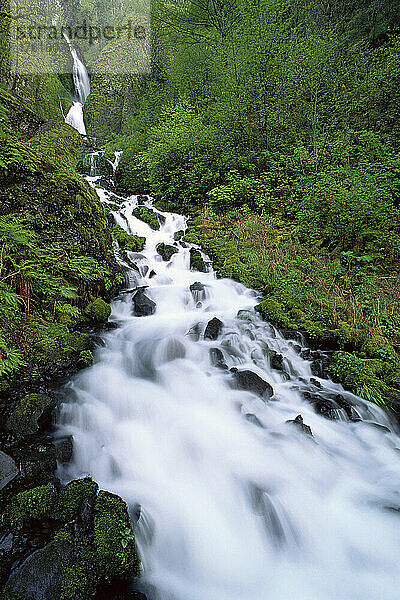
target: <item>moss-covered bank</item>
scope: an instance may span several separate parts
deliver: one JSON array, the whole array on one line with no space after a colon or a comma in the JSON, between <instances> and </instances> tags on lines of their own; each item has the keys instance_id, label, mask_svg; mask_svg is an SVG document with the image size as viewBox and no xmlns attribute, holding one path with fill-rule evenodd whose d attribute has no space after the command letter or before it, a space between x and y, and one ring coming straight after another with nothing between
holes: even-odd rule
<instances>
[{"instance_id":1,"label":"moss-covered bank","mask_svg":"<svg viewBox=\"0 0 400 600\"><path fill-rule=\"evenodd\" d=\"M125 502L120 498L98 488L96 483L87 478L62 486L56 474L57 461L64 463L72 458L73 439L52 440L50 433L61 397L56 390L71 374L91 363L93 344L89 332L107 321L111 311L109 300L120 288L125 278L114 257L114 239L125 250L138 250L144 241L111 227L111 219L93 190L74 170L84 153L80 134L64 123L47 123L20 101L8 94L6 127L0 123L0 406L2 417L0 428L0 597L9 600L82 600L96 597L106 589L120 590L123 598L132 578L140 574L140 561L136 551L133 529Z\"/></svg>"}]
</instances>

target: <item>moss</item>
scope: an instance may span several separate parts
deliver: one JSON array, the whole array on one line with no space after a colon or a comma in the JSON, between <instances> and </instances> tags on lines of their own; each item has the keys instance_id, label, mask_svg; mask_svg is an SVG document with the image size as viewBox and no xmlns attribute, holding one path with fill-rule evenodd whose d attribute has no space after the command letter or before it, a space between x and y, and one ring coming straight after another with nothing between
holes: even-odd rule
<instances>
[{"instance_id":1,"label":"moss","mask_svg":"<svg viewBox=\"0 0 400 600\"><path fill-rule=\"evenodd\" d=\"M29 394L20 399L14 409L9 416L6 423L6 428L16 434L25 435L35 434L39 429L38 422L39 417L43 414L44 410L50 405L51 399L47 396L39 394Z\"/></svg>"},{"instance_id":2,"label":"moss","mask_svg":"<svg viewBox=\"0 0 400 600\"><path fill-rule=\"evenodd\" d=\"M163 243L162 243L158 245L156 249L158 254L162 257L164 261L169 261L172 257L174 254L178 253L178 249L173 246Z\"/></svg>"},{"instance_id":3,"label":"moss","mask_svg":"<svg viewBox=\"0 0 400 600\"><path fill-rule=\"evenodd\" d=\"M190 254L190 268L197 271L202 272L206 272L207 270L206 266L202 257L202 255L200 251L196 249L192 248L191 247Z\"/></svg>"},{"instance_id":4,"label":"moss","mask_svg":"<svg viewBox=\"0 0 400 600\"><path fill-rule=\"evenodd\" d=\"M75 480L67 484L60 492L58 504L58 510L65 520L70 520L77 515L79 507L85 499L94 500L98 490L98 485L89 476L81 479Z\"/></svg>"},{"instance_id":5,"label":"moss","mask_svg":"<svg viewBox=\"0 0 400 600\"><path fill-rule=\"evenodd\" d=\"M92 584L87 576L87 569L86 565L78 565L80 564L68 567L64 570L61 587L61 593L60 600L74 600L80 598L86 598L94 591L92 588Z\"/></svg>"},{"instance_id":6,"label":"moss","mask_svg":"<svg viewBox=\"0 0 400 600\"><path fill-rule=\"evenodd\" d=\"M58 543L62 543L67 542L65 543L72 544L74 540L74 539L71 533L65 529L60 529L62 530L57 531L53 537L53 540Z\"/></svg>"},{"instance_id":7,"label":"moss","mask_svg":"<svg viewBox=\"0 0 400 600\"><path fill-rule=\"evenodd\" d=\"M8 518L12 524L17 521L31 518L36 519L40 518L46 515L54 508L57 498L57 491L53 483L49 482L47 485L39 486L35 488L21 492L16 496L12 504L8 506L7 512Z\"/></svg>"},{"instance_id":8,"label":"moss","mask_svg":"<svg viewBox=\"0 0 400 600\"><path fill-rule=\"evenodd\" d=\"M99 571L107 582L116 577L127 578L140 574L140 560L136 550L133 530L125 502L119 497L104 491L100 491L96 502L94 526L94 540L98 561Z\"/></svg>"},{"instance_id":9,"label":"moss","mask_svg":"<svg viewBox=\"0 0 400 600\"><path fill-rule=\"evenodd\" d=\"M111 314L111 306L107 303L101 298L96 298L88 304L84 311L86 316L90 318L93 322L106 322Z\"/></svg>"},{"instance_id":10,"label":"moss","mask_svg":"<svg viewBox=\"0 0 400 600\"><path fill-rule=\"evenodd\" d=\"M80 352L79 357L79 363L85 367L89 367L93 364L94 356L93 358L93 353L89 350L85 350Z\"/></svg>"},{"instance_id":11,"label":"moss","mask_svg":"<svg viewBox=\"0 0 400 600\"><path fill-rule=\"evenodd\" d=\"M135 217L143 221L149 225L153 230L159 230L160 226L159 220L157 214L153 211L146 207L141 207L134 209L133 214Z\"/></svg>"},{"instance_id":12,"label":"moss","mask_svg":"<svg viewBox=\"0 0 400 600\"><path fill-rule=\"evenodd\" d=\"M44 156L62 166L71 168L75 168L79 160L81 160L83 155L83 143L80 134L73 128L69 125L65 124L58 124L58 125L43 133L37 135L29 141L30 146L35 149Z\"/></svg>"},{"instance_id":13,"label":"moss","mask_svg":"<svg viewBox=\"0 0 400 600\"><path fill-rule=\"evenodd\" d=\"M119 246L122 250L126 250L134 252L141 252L144 248L146 242L146 238L134 235L131 235L124 231L122 227L117 224L115 224L112 230L112 235L118 241Z\"/></svg>"}]
</instances>

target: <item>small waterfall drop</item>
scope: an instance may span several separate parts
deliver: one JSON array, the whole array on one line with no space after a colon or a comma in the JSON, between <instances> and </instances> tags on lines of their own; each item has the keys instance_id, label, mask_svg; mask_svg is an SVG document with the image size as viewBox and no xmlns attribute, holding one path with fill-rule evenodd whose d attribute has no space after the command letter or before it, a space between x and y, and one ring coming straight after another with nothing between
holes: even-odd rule
<instances>
[{"instance_id":1,"label":"small waterfall drop","mask_svg":"<svg viewBox=\"0 0 400 600\"><path fill-rule=\"evenodd\" d=\"M90 79L86 68L84 64L80 59L76 50L65 33L63 34L68 44L73 60L73 79L75 90L76 98L65 119L65 122L73 127L82 135L86 136L86 128L84 122L83 107L90 92Z\"/></svg>"},{"instance_id":2,"label":"small waterfall drop","mask_svg":"<svg viewBox=\"0 0 400 600\"><path fill-rule=\"evenodd\" d=\"M74 436L74 458L61 474L67 479L89 474L103 487L122 496L135 512L141 506L136 532L144 570L142 581L149 600L392 600L399 598L400 514L400 439L396 428L382 409L347 392L335 382L312 374L313 352L298 341L284 339L270 324L263 322L254 309L258 301L257 294L231 279L217 279L213 271L199 272L190 268L192 244L178 241L187 224L184 216L157 211L147 197L120 198L111 192L96 187L99 196L127 232L146 237L145 249L140 253L117 251L131 287L114 300L111 319L119 327L104 334L92 367L79 373L68 385L72 400L62 405L60 434ZM273 387L273 395L269 400L237 383L242 373L251 371ZM156 212L161 226L156 232L134 215L139 203ZM138 317L136 294L146 297L153 314ZM176 251L163 259L157 250L160 244L172 246ZM223 322L218 330L208 328L214 318ZM313 435L296 417L301 414Z\"/></svg>"}]
</instances>

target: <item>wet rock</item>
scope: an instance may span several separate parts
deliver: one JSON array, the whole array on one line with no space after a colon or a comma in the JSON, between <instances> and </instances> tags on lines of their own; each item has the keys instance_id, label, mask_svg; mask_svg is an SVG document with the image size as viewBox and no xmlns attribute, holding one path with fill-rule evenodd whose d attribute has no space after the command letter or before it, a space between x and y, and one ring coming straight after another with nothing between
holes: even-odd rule
<instances>
[{"instance_id":1,"label":"wet rock","mask_svg":"<svg viewBox=\"0 0 400 600\"><path fill-rule=\"evenodd\" d=\"M13 544L13 535L12 533L8 533L8 534L1 538L0 541L0 551L6 552L10 552L12 550Z\"/></svg>"},{"instance_id":2,"label":"wet rock","mask_svg":"<svg viewBox=\"0 0 400 600\"><path fill-rule=\"evenodd\" d=\"M154 314L156 309L156 303L149 298L149 297L145 295L143 289L139 289L133 297L133 301L135 313L136 316L148 316Z\"/></svg>"},{"instance_id":3,"label":"wet rock","mask_svg":"<svg viewBox=\"0 0 400 600\"><path fill-rule=\"evenodd\" d=\"M254 414L246 414L245 417L247 421L257 426L257 427L264 428L263 424L260 421Z\"/></svg>"},{"instance_id":4,"label":"wet rock","mask_svg":"<svg viewBox=\"0 0 400 600\"><path fill-rule=\"evenodd\" d=\"M270 362L271 368L280 371L284 370L283 369L283 356L272 349L269 354L270 356Z\"/></svg>"},{"instance_id":5,"label":"wet rock","mask_svg":"<svg viewBox=\"0 0 400 600\"><path fill-rule=\"evenodd\" d=\"M310 426L309 426L304 423L302 415L298 415L294 420L287 420L286 423L294 425L301 432L311 436L313 435Z\"/></svg>"},{"instance_id":6,"label":"wet rock","mask_svg":"<svg viewBox=\"0 0 400 600\"><path fill-rule=\"evenodd\" d=\"M296 330L289 328L279 327L279 331L284 339L291 340L295 340L295 341L300 343L301 345L303 342L303 337L302 333Z\"/></svg>"},{"instance_id":7,"label":"wet rock","mask_svg":"<svg viewBox=\"0 0 400 600\"><path fill-rule=\"evenodd\" d=\"M194 341L199 341L202 327L201 323L197 323L187 331L186 335L192 339Z\"/></svg>"},{"instance_id":8,"label":"wet rock","mask_svg":"<svg viewBox=\"0 0 400 600\"><path fill-rule=\"evenodd\" d=\"M182 230L178 230L180 231L175 232L173 238L175 241L179 241L184 236L185 232Z\"/></svg>"},{"instance_id":9,"label":"wet rock","mask_svg":"<svg viewBox=\"0 0 400 600\"><path fill-rule=\"evenodd\" d=\"M35 444L25 447L17 449L15 453L15 458L20 467L20 477L19 481L25 486L39 485L45 483L54 478L54 473L57 468L56 450L52 444Z\"/></svg>"},{"instance_id":10,"label":"wet rock","mask_svg":"<svg viewBox=\"0 0 400 600\"><path fill-rule=\"evenodd\" d=\"M1 451L0 452L0 490L2 489L11 481L18 475L19 471L15 462L10 456Z\"/></svg>"},{"instance_id":11,"label":"wet rock","mask_svg":"<svg viewBox=\"0 0 400 600\"><path fill-rule=\"evenodd\" d=\"M169 261L174 254L178 253L178 249L173 246L162 243L158 245L156 249L158 254L162 257L163 261Z\"/></svg>"},{"instance_id":12,"label":"wet rock","mask_svg":"<svg viewBox=\"0 0 400 600\"><path fill-rule=\"evenodd\" d=\"M62 438L56 439L53 444L55 448L56 458L58 462L63 463L68 463L72 459L73 451L73 436L67 436Z\"/></svg>"},{"instance_id":13,"label":"wet rock","mask_svg":"<svg viewBox=\"0 0 400 600\"><path fill-rule=\"evenodd\" d=\"M228 369L228 367L224 361L224 356L222 352L219 348L210 348L209 352L210 356L210 360L213 366L224 369Z\"/></svg>"},{"instance_id":14,"label":"wet rock","mask_svg":"<svg viewBox=\"0 0 400 600\"><path fill-rule=\"evenodd\" d=\"M54 407L54 400L48 396L40 394L28 394L19 400L9 416L6 423L7 430L18 436L24 436L33 434L38 432L43 422L49 419L49 415Z\"/></svg>"},{"instance_id":15,"label":"wet rock","mask_svg":"<svg viewBox=\"0 0 400 600\"><path fill-rule=\"evenodd\" d=\"M74 547L72 541L68 540L53 541L41 549L36 551L32 554L18 567L13 572L7 582L6 587L6 592L11 596L21 597L25 600L60 600L62 593L62 583L63 577L67 569L73 566L74 560Z\"/></svg>"},{"instance_id":16,"label":"wet rock","mask_svg":"<svg viewBox=\"0 0 400 600\"><path fill-rule=\"evenodd\" d=\"M204 292L205 290L205 285L200 282L195 282L189 286L189 288L192 293L195 292Z\"/></svg>"},{"instance_id":17,"label":"wet rock","mask_svg":"<svg viewBox=\"0 0 400 600\"><path fill-rule=\"evenodd\" d=\"M211 320L208 323L205 330L204 337L205 339L216 340L218 337L221 331L223 324L221 320L215 317Z\"/></svg>"},{"instance_id":18,"label":"wet rock","mask_svg":"<svg viewBox=\"0 0 400 600\"><path fill-rule=\"evenodd\" d=\"M233 374L235 387L241 390L245 390L256 394L264 398L270 398L274 393L272 386L258 375L252 371L248 370L239 370L235 367L230 369Z\"/></svg>"},{"instance_id":19,"label":"wet rock","mask_svg":"<svg viewBox=\"0 0 400 600\"><path fill-rule=\"evenodd\" d=\"M300 354L301 350L301 346L300 345L295 343L291 341L289 341L288 345L298 354Z\"/></svg>"},{"instance_id":20,"label":"wet rock","mask_svg":"<svg viewBox=\"0 0 400 600\"><path fill-rule=\"evenodd\" d=\"M186 352L184 344L180 340L176 338L170 338L166 343L163 354L163 357L166 362L169 362L177 359L181 359L186 356Z\"/></svg>"},{"instance_id":21,"label":"wet rock","mask_svg":"<svg viewBox=\"0 0 400 600\"><path fill-rule=\"evenodd\" d=\"M310 378L310 383L319 389L322 389L322 385L319 381L314 378Z\"/></svg>"},{"instance_id":22,"label":"wet rock","mask_svg":"<svg viewBox=\"0 0 400 600\"><path fill-rule=\"evenodd\" d=\"M340 394L330 394L316 393L307 391L303 391L302 394L305 399L313 406L316 412L329 419L334 420L338 420L341 414L351 420L357 419L358 415L349 402Z\"/></svg>"},{"instance_id":23,"label":"wet rock","mask_svg":"<svg viewBox=\"0 0 400 600\"><path fill-rule=\"evenodd\" d=\"M197 271L203 272L207 272L207 269L205 263L199 250L191 247L190 252L190 268Z\"/></svg>"}]
</instances>

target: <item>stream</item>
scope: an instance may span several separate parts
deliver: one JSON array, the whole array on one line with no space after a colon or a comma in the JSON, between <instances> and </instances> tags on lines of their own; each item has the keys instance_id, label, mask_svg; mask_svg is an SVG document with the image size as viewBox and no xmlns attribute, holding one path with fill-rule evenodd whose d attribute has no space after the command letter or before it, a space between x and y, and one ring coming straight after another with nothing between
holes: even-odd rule
<instances>
[{"instance_id":1,"label":"stream","mask_svg":"<svg viewBox=\"0 0 400 600\"><path fill-rule=\"evenodd\" d=\"M74 458L61 474L66 480L90 474L101 486L122 496L139 518L136 528L138 548L143 560L143 579L148 598L164 600L378 600L398 598L400 542L400 480L399 439L384 410L346 392L334 382L312 376L311 361L300 357L298 343L287 341L253 310L259 299L256 293L229 279L217 279L210 265L207 273L190 270L190 245L174 240L174 234L187 226L184 216L156 211L148 198L138 198L158 214L162 224L158 232L131 214L139 202L136 196L120 200L111 192L96 187L101 200L112 207L115 219L127 232L147 237L143 253L128 253L126 262L116 250L126 271L129 289L145 286L144 295L157 305L153 315L135 316L134 290L122 294L113 301L111 321L119 326L103 335L104 347L99 346L93 366L77 375L69 385L70 400L63 405L59 433L74 436ZM272 398L247 388L230 368L252 371L273 387ZM172 245L178 250L165 262L156 250L160 243ZM206 330L208 323L216 317L224 324L218 334ZM271 367L273 351L283 356L282 371ZM311 429L312 437L300 424L286 423L300 415ZM327 419L315 398L332 406ZM342 398L337 407L331 399ZM95 186L97 177L87 179Z\"/></svg>"},{"instance_id":2,"label":"stream","mask_svg":"<svg viewBox=\"0 0 400 600\"><path fill-rule=\"evenodd\" d=\"M396 428L382 409L347 392L330 380L314 376L311 367L313 353L297 340L285 340L274 327L262 321L254 309L260 299L257 293L230 279L217 279L206 256L207 272L196 272L190 265L191 244L178 241L176 233L186 228L185 216L157 211L147 196L122 198L100 187L95 172L99 153L93 153L89 181L103 202L111 208L116 221L126 232L146 237L144 252L123 254L116 246L116 253L126 273L127 289L113 301L111 320L117 327L103 334L93 366L77 374L68 385L59 423L59 435L74 435L74 460L60 470L65 481L89 474L104 488L125 498L136 521L136 538L143 565L143 589L150 600L392 600L399 598L400 516L400 442ZM85 136L82 107L90 88L72 48L77 98L66 120ZM142 203L159 216L160 228L156 232L132 213ZM160 244L172 245L176 252L164 260L157 251ZM113 164L114 175L120 157L118 153Z\"/></svg>"}]
</instances>

